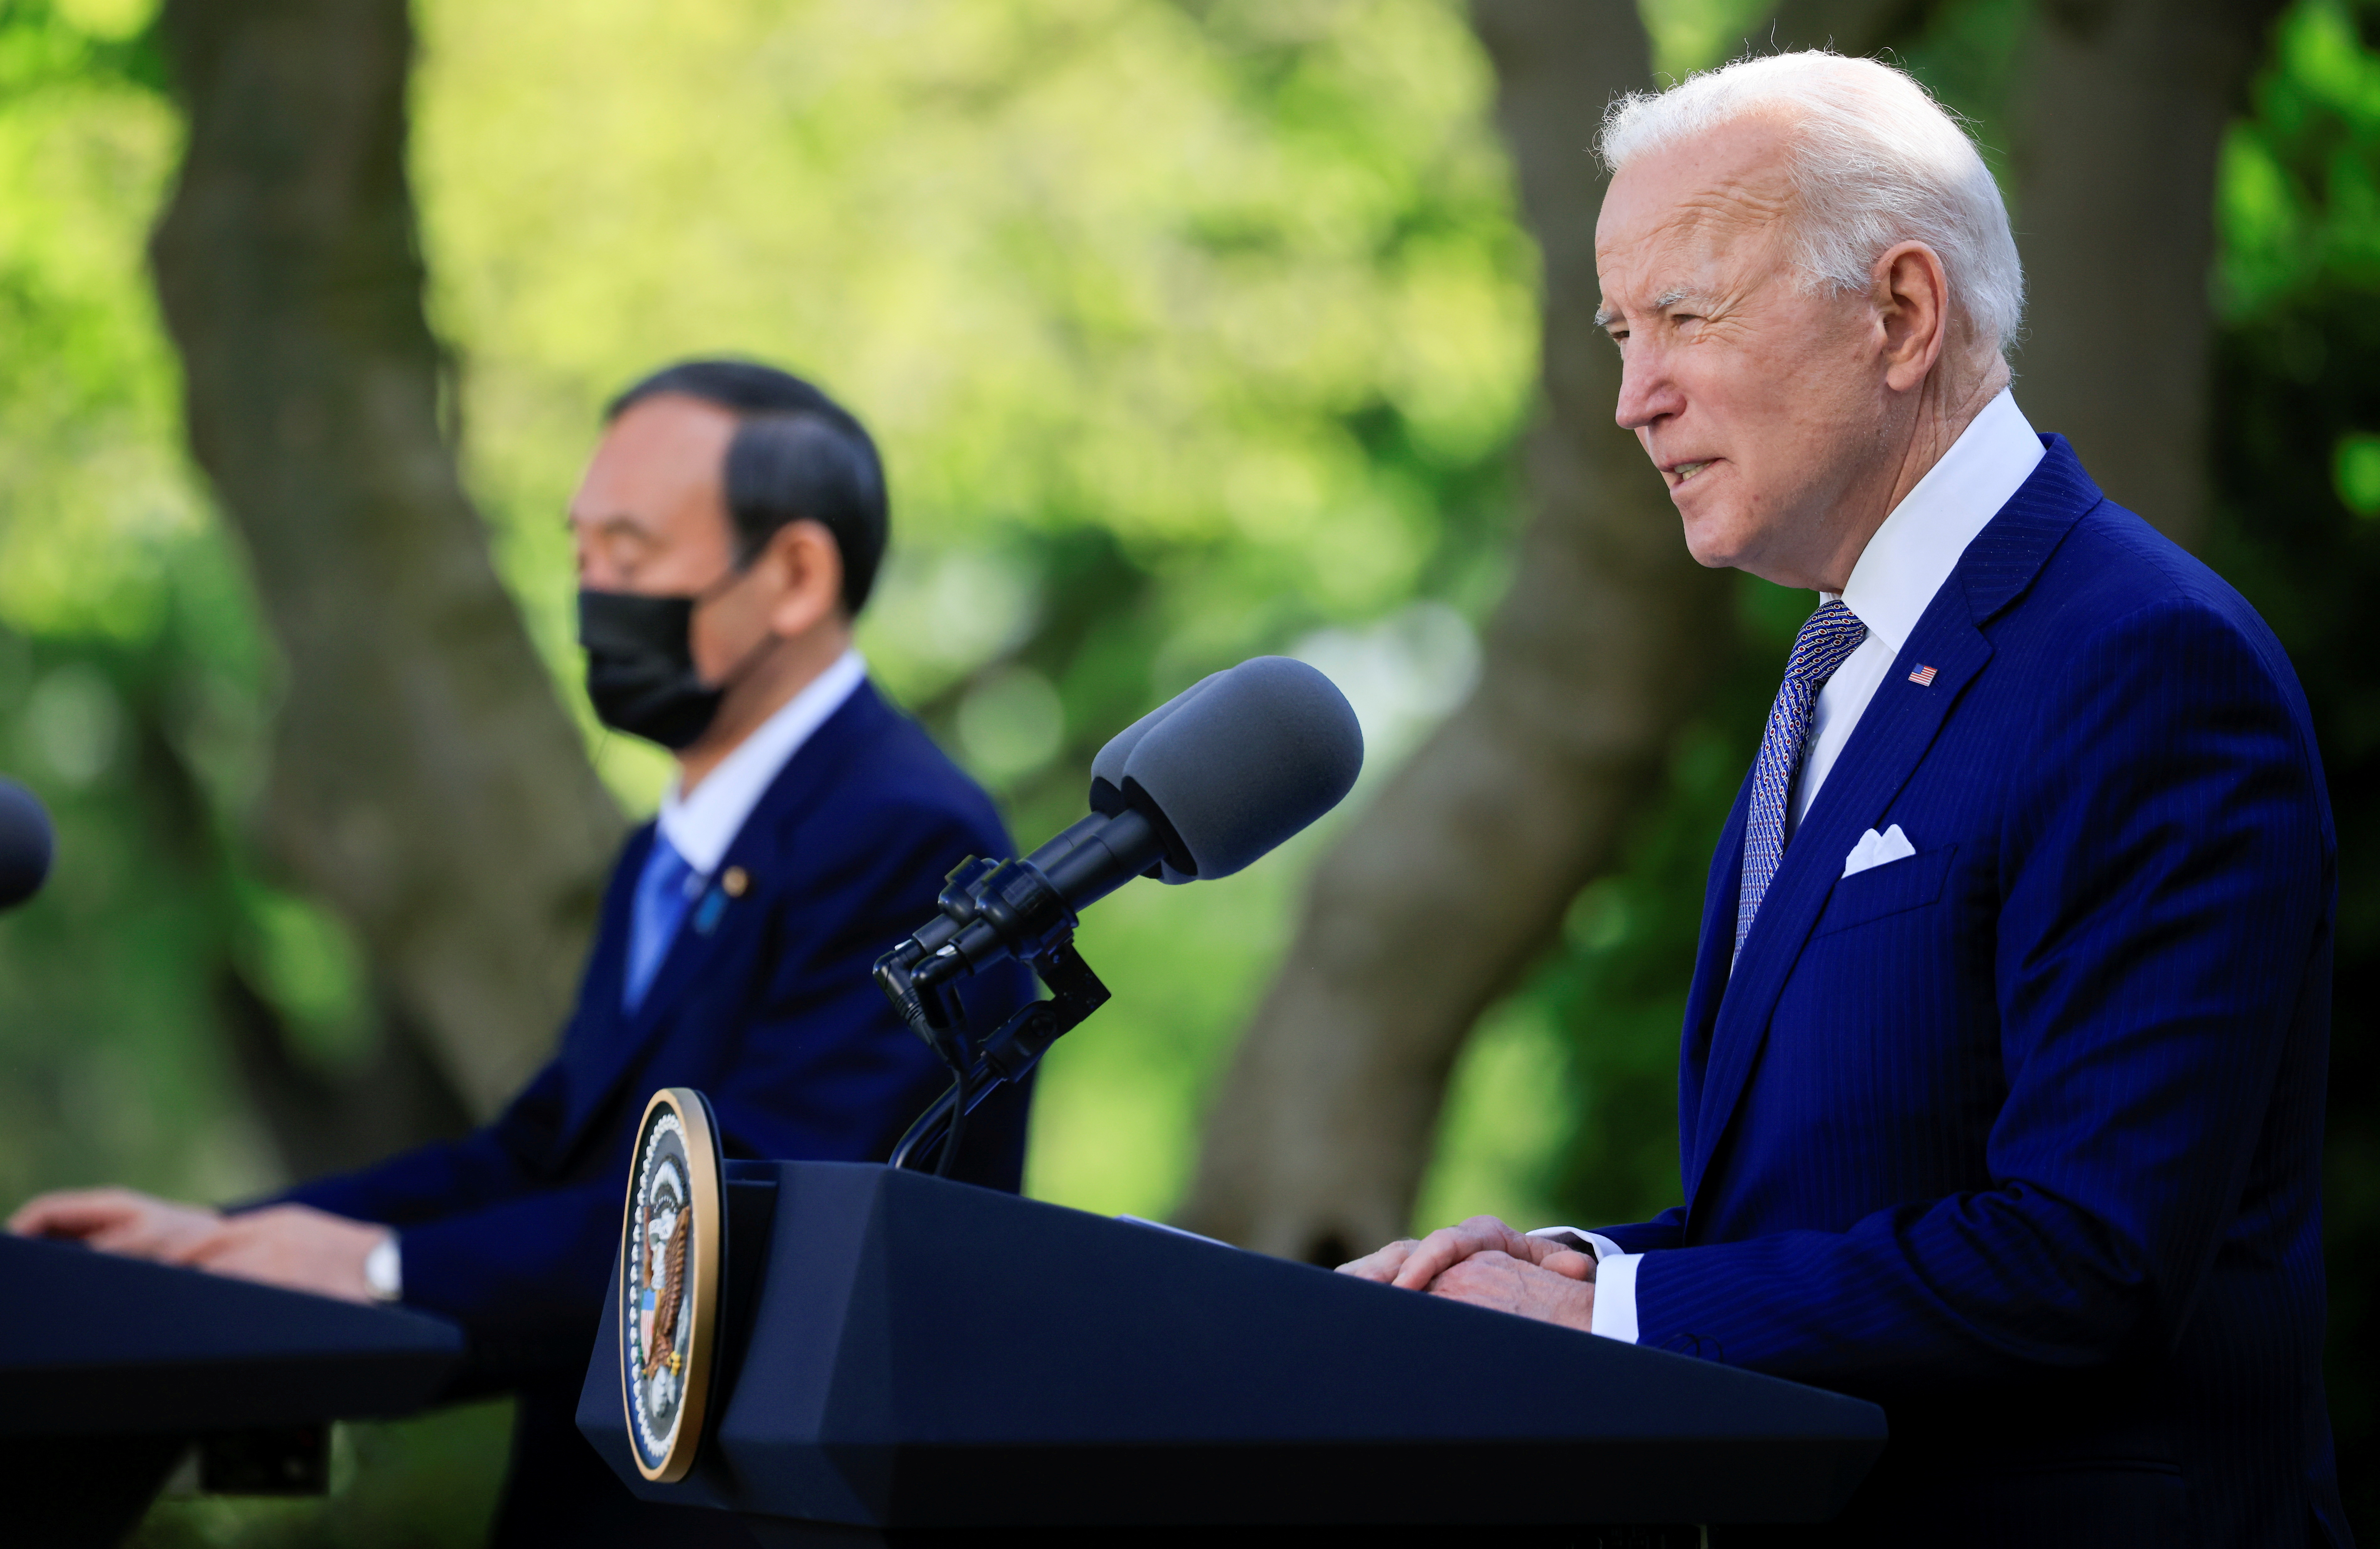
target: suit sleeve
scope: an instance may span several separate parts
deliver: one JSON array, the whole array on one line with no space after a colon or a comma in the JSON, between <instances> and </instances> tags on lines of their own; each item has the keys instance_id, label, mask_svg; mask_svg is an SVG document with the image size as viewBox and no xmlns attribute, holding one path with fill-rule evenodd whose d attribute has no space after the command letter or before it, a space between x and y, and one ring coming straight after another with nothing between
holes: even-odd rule
<instances>
[{"instance_id":1,"label":"suit sleeve","mask_svg":"<svg viewBox=\"0 0 2380 1549\"><path fill-rule=\"evenodd\" d=\"M1876 1389L2096 1365L2174 1344L2247 1181L2302 986L2320 960L2334 865L2318 771L2288 667L2211 608L2178 601L2143 610L2075 644L2061 681L2047 688L2006 811L1997 938L1990 942L2007 1093L1986 1145L1989 1189L1881 1211L1840 1232L1799 1231L1650 1254L1637 1271L1639 1340L1828 1386Z\"/></svg>"},{"instance_id":2,"label":"suit sleeve","mask_svg":"<svg viewBox=\"0 0 2380 1549\"><path fill-rule=\"evenodd\" d=\"M1623 1253L1639 1254L1656 1250L1674 1248L1682 1241L1684 1213L1683 1207L1671 1207L1647 1222L1598 1228L1595 1234L1611 1240Z\"/></svg>"}]
</instances>

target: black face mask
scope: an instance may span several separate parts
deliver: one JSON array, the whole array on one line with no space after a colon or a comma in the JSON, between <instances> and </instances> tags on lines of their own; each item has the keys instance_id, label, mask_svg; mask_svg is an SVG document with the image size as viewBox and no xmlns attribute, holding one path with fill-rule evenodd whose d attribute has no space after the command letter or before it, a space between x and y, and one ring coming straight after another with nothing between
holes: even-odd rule
<instances>
[{"instance_id":1,"label":"black face mask","mask_svg":"<svg viewBox=\"0 0 2380 1549\"><path fill-rule=\"evenodd\" d=\"M579 593L579 641L587 655L587 689L599 720L612 728L677 751L698 741L713 720L725 690L703 684L693 661L689 623L698 598L650 596L581 589Z\"/></svg>"}]
</instances>

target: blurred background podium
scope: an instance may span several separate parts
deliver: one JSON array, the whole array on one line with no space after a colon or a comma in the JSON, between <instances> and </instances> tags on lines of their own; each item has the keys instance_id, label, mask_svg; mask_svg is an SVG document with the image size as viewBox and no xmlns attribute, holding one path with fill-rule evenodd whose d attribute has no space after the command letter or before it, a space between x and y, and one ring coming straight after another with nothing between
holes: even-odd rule
<instances>
[{"instance_id":1,"label":"blurred background podium","mask_svg":"<svg viewBox=\"0 0 2380 1549\"><path fill-rule=\"evenodd\" d=\"M727 1287L709 1424L686 1477L673 1484L643 1479L625 1433L616 1290L580 1399L578 1425L632 1489L648 1498L736 1511L767 1544L882 1543L888 1530L1122 1525L1812 1522L1832 1517L1883 1448L1886 1417L1875 1405L1776 1379L1355 1280L1141 1223L1103 1217L906 1172L849 1163L727 1163Z\"/></svg>"},{"instance_id":2,"label":"blurred background podium","mask_svg":"<svg viewBox=\"0 0 2380 1549\"><path fill-rule=\"evenodd\" d=\"M5 1542L56 1549L114 1544L129 1532L178 1463L197 1449L204 1485L237 1493L308 1493L323 1487L329 1421L396 1415L424 1408L457 1364L464 1346L455 1325L414 1313L360 1305L105 1254L77 1246L0 1235L0 1283L6 1283L7 1316L0 1322L0 1498L7 1501Z\"/></svg>"}]
</instances>

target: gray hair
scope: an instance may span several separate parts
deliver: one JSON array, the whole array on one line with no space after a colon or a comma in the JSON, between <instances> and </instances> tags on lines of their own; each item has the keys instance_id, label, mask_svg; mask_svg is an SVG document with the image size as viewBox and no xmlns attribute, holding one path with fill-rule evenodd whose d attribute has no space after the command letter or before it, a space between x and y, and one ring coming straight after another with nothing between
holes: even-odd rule
<instances>
[{"instance_id":1,"label":"gray hair","mask_svg":"<svg viewBox=\"0 0 2380 1549\"><path fill-rule=\"evenodd\" d=\"M2016 341L2023 302L2023 275L2004 203L1993 177L1961 125L1905 72L1876 61L1815 50L1749 58L1690 77L1665 91L1627 93L1607 109L1598 151L1611 171L1742 117L1771 116L1789 138L1788 175L1795 201L1796 260L1814 286L1829 285L1839 293L1868 289L1876 259L1901 241L1919 241L1933 248L1945 265L1953 298L1982 339L1996 339L2003 353Z\"/></svg>"}]
</instances>

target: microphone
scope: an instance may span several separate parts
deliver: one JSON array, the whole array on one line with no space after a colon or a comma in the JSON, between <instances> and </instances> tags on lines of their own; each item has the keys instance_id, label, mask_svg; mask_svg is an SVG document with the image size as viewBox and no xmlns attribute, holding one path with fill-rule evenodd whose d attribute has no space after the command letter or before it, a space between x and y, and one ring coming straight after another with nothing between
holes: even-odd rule
<instances>
[{"instance_id":1,"label":"microphone","mask_svg":"<svg viewBox=\"0 0 2380 1549\"><path fill-rule=\"evenodd\" d=\"M1360 724L1343 696L1321 672L1291 659L1265 656L1211 675L1133 723L1103 747L1093 761L1088 815L1020 860L966 859L949 875L935 917L877 962L873 976L905 1021L953 1066L957 1081L895 1153L895 1167L945 1113L960 1119L993 1085L1023 1077L1054 1041L1106 1001L1109 992L1071 948L1081 911L1141 875L1177 884L1230 876L1247 866L1336 805L1354 784L1364 758ZM949 986L1007 958L1026 960L1052 989L1055 999L1030 1003L974 1049ZM943 1146L943 1168L955 1146L955 1127Z\"/></svg>"},{"instance_id":2,"label":"microphone","mask_svg":"<svg viewBox=\"0 0 2380 1549\"><path fill-rule=\"evenodd\" d=\"M0 776L0 910L10 909L30 900L44 883L54 858L55 840L52 821L39 800L21 784Z\"/></svg>"}]
</instances>

